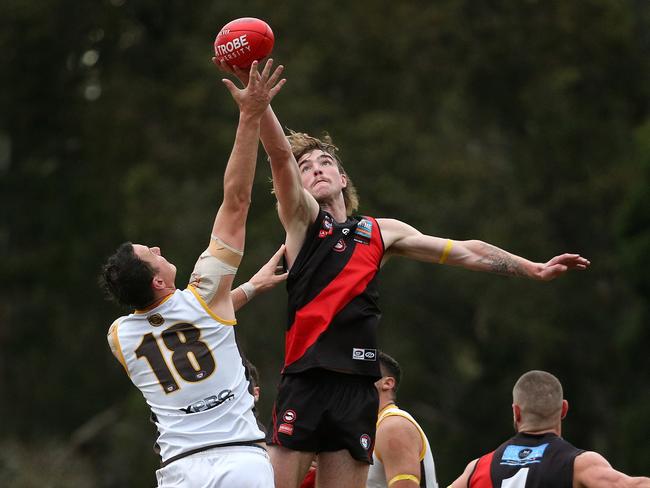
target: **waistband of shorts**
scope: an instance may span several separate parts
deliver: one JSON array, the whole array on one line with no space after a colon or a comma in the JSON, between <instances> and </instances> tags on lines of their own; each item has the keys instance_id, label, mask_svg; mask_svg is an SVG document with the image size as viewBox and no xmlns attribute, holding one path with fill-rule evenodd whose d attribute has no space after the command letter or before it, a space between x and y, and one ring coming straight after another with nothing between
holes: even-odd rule
<instances>
[{"instance_id":1,"label":"waistband of shorts","mask_svg":"<svg viewBox=\"0 0 650 488\"><path fill-rule=\"evenodd\" d=\"M241 441L222 444L213 444L190 450L179 454L161 462L159 467L163 468L175 461L191 455L203 452L212 449L232 447L254 447L266 452L266 448L261 443L265 443L265 439L257 439L259 440L245 441Z\"/></svg>"}]
</instances>

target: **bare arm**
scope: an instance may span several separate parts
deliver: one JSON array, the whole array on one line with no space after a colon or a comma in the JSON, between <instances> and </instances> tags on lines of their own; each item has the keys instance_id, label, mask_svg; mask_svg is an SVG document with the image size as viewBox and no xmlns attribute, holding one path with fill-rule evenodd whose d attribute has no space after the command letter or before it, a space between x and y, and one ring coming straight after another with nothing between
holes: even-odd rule
<instances>
[{"instance_id":1,"label":"bare arm","mask_svg":"<svg viewBox=\"0 0 650 488\"><path fill-rule=\"evenodd\" d=\"M250 69L248 85L240 90L229 80L223 80L239 108L239 121L232 151L224 175L224 197L214 221L208 253L226 265L223 275L215 279L215 290L207 305L220 317L227 320L234 320L234 312L231 296L231 285L243 251L245 236L245 226L251 199L252 187L256 164L261 118L271 100L284 84L284 80L278 80L282 71L281 65L271 74L272 62L268 61L260 74L257 69L257 62L253 63Z\"/></svg>"},{"instance_id":2,"label":"bare arm","mask_svg":"<svg viewBox=\"0 0 650 488\"><path fill-rule=\"evenodd\" d=\"M382 235L389 254L403 256L422 261L463 267L470 270L481 271L513 276L523 276L533 279L546 281L551 280L572 269L585 270L591 263L586 259L576 254L564 254L556 256L545 263L536 263L484 242L476 240L458 241L431 236L423 234L416 229L400 221L392 219L378 219L379 224L382 230Z\"/></svg>"},{"instance_id":3,"label":"bare arm","mask_svg":"<svg viewBox=\"0 0 650 488\"><path fill-rule=\"evenodd\" d=\"M377 432L375 449L383 464L387 482L394 481L390 488L415 488L419 486L420 476L420 456L423 446L422 438L418 430L412 422L402 416L389 416L380 423Z\"/></svg>"},{"instance_id":4,"label":"bare arm","mask_svg":"<svg viewBox=\"0 0 650 488\"><path fill-rule=\"evenodd\" d=\"M262 117L260 133L261 141L270 160L274 190L278 203L278 211L280 219L287 234L287 257L289 264L293 262L304 240L306 229L315 219L319 210L318 202L303 187L297 164L281 124L272 109L269 105ZM248 75L237 67L231 67L225 62L219 63L213 58L214 63L223 71L234 75L244 84L248 82Z\"/></svg>"},{"instance_id":5,"label":"bare arm","mask_svg":"<svg viewBox=\"0 0 650 488\"><path fill-rule=\"evenodd\" d=\"M271 100L284 84L284 80L277 81L284 67L278 67L271 75L272 60L268 60L261 74L257 69L257 62L253 63L250 70L248 85L240 90L229 80L222 80L240 109L239 122L233 147L224 175L224 195L222 204L217 213L212 232L234 249L244 249L245 225L251 198L252 187L256 165L261 119Z\"/></svg>"},{"instance_id":6,"label":"bare arm","mask_svg":"<svg viewBox=\"0 0 650 488\"><path fill-rule=\"evenodd\" d=\"M253 297L273 288L280 283L287 279L288 273L282 271L282 267L280 264L285 248L283 244L270 259L252 276L248 282L236 288L231 292L234 310L237 311L251 300Z\"/></svg>"},{"instance_id":7,"label":"bare arm","mask_svg":"<svg viewBox=\"0 0 650 488\"><path fill-rule=\"evenodd\" d=\"M469 463L464 471L448 488L467 488L468 486L469 478L475 468L476 464L478 460L474 460Z\"/></svg>"},{"instance_id":8,"label":"bare arm","mask_svg":"<svg viewBox=\"0 0 650 488\"><path fill-rule=\"evenodd\" d=\"M585 452L575 458L574 465L574 488L650 488L650 478L644 477L631 477L614 469L604 457L597 453L593 452Z\"/></svg>"}]
</instances>

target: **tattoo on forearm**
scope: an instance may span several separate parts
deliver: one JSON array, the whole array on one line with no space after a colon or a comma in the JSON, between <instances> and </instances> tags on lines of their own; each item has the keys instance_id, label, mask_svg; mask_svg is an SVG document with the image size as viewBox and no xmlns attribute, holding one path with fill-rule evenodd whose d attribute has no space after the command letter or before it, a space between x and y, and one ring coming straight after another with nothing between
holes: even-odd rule
<instances>
[{"instance_id":1,"label":"tattoo on forearm","mask_svg":"<svg viewBox=\"0 0 650 488\"><path fill-rule=\"evenodd\" d=\"M526 274L520 265L507 253L500 249L485 243L483 247L485 254L480 258L478 262L488 266L490 271L499 274L517 276L525 276Z\"/></svg>"}]
</instances>

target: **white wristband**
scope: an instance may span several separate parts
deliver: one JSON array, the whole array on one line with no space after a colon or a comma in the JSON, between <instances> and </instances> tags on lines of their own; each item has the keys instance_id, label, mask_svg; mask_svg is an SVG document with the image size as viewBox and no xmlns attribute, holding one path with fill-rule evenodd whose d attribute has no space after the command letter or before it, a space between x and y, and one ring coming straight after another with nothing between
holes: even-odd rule
<instances>
[{"instance_id":1,"label":"white wristband","mask_svg":"<svg viewBox=\"0 0 650 488\"><path fill-rule=\"evenodd\" d=\"M249 301L254 297L256 293L256 289L254 285L250 282L246 282L239 286L239 287L244 293L246 295L247 301Z\"/></svg>"}]
</instances>

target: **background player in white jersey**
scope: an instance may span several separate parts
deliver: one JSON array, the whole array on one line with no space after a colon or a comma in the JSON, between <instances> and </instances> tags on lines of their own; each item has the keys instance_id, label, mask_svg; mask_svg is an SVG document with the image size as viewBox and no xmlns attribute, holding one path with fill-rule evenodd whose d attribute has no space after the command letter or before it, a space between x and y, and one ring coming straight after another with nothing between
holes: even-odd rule
<instances>
[{"instance_id":1,"label":"background player in white jersey","mask_svg":"<svg viewBox=\"0 0 650 488\"><path fill-rule=\"evenodd\" d=\"M110 328L108 338L112 351L147 401L159 433L157 444L161 458L161 468L156 473L159 487L246 487L265 488L273 485L273 472L266 450L259 444L265 436L258 427L253 412L253 401L232 326L236 324L231 286L243 254L245 231L257 156L261 117L270 101L281 88L285 80L279 80L282 70L281 66L271 73L273 61L269 60L260 74L256 62L251 65L249 82L245 88L238 89L228 80L223 80L239 108L239 122L232 151L224 175L224 197L215 219L208 248L200 255L187 288L181 291L175 288L176 267L163 257L158 247L127 243L121 245L103 268L102 278L104 286L119 303L137 308L134 313L116 320ZM242 294L251 293L246 287L236 292L239 302L243 301Z\"/></svg>"},{"instance_id":2,"label":"background player in white jersey","mask_svg":"<svg viewBox=\"0 0 650 488\"><path fill-rule=\"evenodd\" d=\"M379 412L377 424L375 447L373 454L373 465L370 465L366 488L438 488L434 462L429 442L421 427L409 413L396 406L396 395L401 379L401 369L398 362L386 353L380 351L378 355L382 377L375 384L379 393Z\"/></svg>"}]
</instances>

